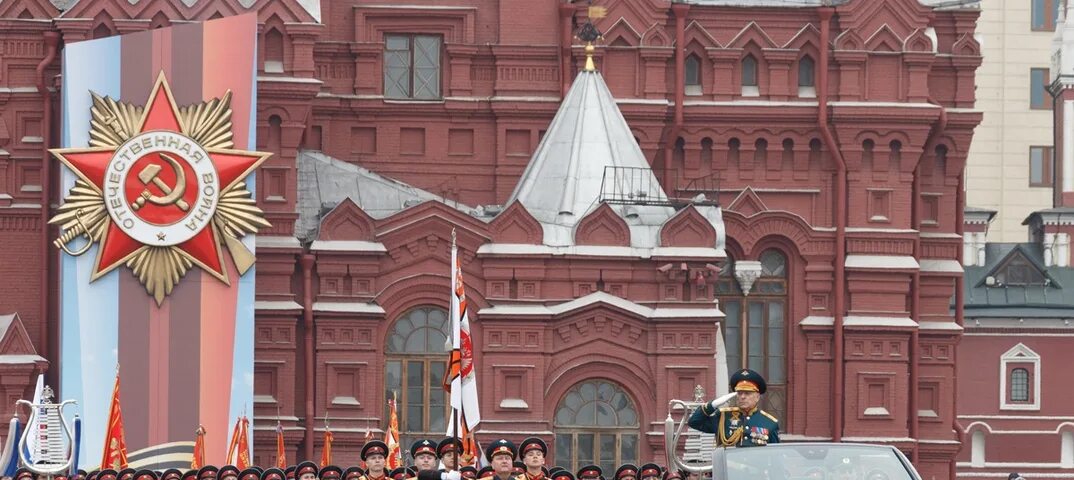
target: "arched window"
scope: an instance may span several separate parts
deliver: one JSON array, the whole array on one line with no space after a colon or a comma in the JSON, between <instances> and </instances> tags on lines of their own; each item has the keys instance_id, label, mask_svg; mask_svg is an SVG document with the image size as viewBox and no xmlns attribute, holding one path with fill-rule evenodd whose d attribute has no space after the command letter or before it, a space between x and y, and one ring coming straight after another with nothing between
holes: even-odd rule
<instances>
[{"instance_id":1,"label":"arched window","mask_svg":"<svg viewBox=\"0 0 1074 480\"><path fill-rule=\"evenodd\" d=\"M752 55L747 55L742 61L742 86L751 86L755 87L758 86L757 77L757 63L755 59Z\"/></svg>"},{"instance_id":2,"label":"arched window","mask_svg":"<svg viewBox=\"0 0 1074 480\"><path fill-rule=\"evenodd\" d=\"M809 56L804 56L799 60L798 77L798 87L815 87L815 65L813 59Z\"/></svg>"},{"instance_id":3,"label":"arched window","mask_svg":"<svg viewBox=\"0 0 1074 480\"><path fill-rule=\"evenodd\" d=\"M1011 401L1016 402L1025 402L1029 401L1029 374L1027 369L1023 368L1016 368L1011 371Z\"/></svg>"},{"instance_id":4,"label":"arched window","mask_svg":"<svg viewBox=\"0 0 1074 480\"><path fill-rule=\"evenodd\" d=\"M870 139L863 140L862 149L862 165L863 171L871 171L874 166L874 156L875 142Z\"/></svg>"},{"instance_id":5,"label":"arched window","mask_svg":"<svg viewBox=\"0 0 1074 480\"><path fill-rule=\"evenodd\" d=\"M934 185L941 185L946 174L947 162L948 148L944 145L937 145L935 149L935 165L933 181Z\"/></svg>"},{"instance_id":6,"label":"arched window","mask_svg":"<svg viewBox=\"0 0 1074 480\"><path fill-rule=\"evenodd\" d=\"M265 34L264 39L265 43L264 64L264 71L268 73L280 73L284 72L284 41L283 34L273 26Z\"/></svg>"},{"instance_id":7,"label":"arched window","mask_svg":"<svg viewBox=\"0 0 1074 480\"><path fill-rule=\"evenodd\" d=\"M396 321L386 340L385 386L387 399L396 397L402 445L407 449L416 438L442 438L447 427L448 400L442 387L442 383L446 367L445 348L449 326L447 310L434 306L425 306L410 310Z\"/></svg>"},{"instance_id":8,"label":"arched window","mask_svg":"<svg viewBox=\"0 0 1074 480\"><path fill-rule=\"evenodd\" d=\"M686 57L684 65L685 67L685 87L684 91L686 95L701 95L702 91L701 60L695 55L691 54Z\"/></svg>"},{"instance_id":9,"label":"arched window","mask_svg":"<svg viewBox=\"0 0 1074 480\"><path fill-rule=\"evenodd\" d=\"M269 128L267 142L267 149L272 152L279 153L281 148L282 124L282 119L277 115L273 115L268 118Z\"/></svg>"},{"instance_id":10,"label":"arched window","mask_svg":"<svg viewBox=\"0 0 1074 480\"><path fill-rule=\"evenodd\" d=\"M794 155L794 140L787 138L782 141L783 152L782 150L781 166L785 171L789 171L793 169Z\"/></svg>"},{"instance_id":11,"label":"arched window","mask_svg":"<svg viewBox=\"0 0 1074 480\"><path fill-rule=\"evenodd\" d=\"M701 144L701 150L700 157L702 169L708 173L712 173L713 140L707 137L702 139Z\"/></svg>"},{"instance_id":12,"label":"arched window","mask_svg":"<svg viewBox=\"0 0 1074 480\"><path fill-rule=\"evenodd\" d=\"M984 431L978 430L973 433L971 441L971 466L976 467L983 467L985 464L985 436Z\"/></svg>"},{"instance_id":13,"label":"arched window","mask_svg":"<svg viewBox=\"0 0 1074 480\"><path fill-rule=\"evenodd\" d=\"M738 168L740 159L740 153L741 143L738 138L731 138L728 142L728 151L727 164L732 165L736 168Z\"/></svg>"},{"instance_id":14,"label":"arched window","mask_svg":"<svg viewBox=\"0 0 1074 480\"><path fill-rule=\"evenodd\" d=\"M1060 468L1074 468L1074 431L1067 429L1061 433L1061 453Z\"/></svg>"},{"instance_id":15,"label":"arched window","mask_svg":"<svg viewBox=\"0 0 1074 480\"><path fill-rule=\"evenodd\" d=\"M889 144L889 168L898 168L900 164L901 160L901 142L897 140L892 140Z\"/></svg>"},{"instance_id":16,"label":"arched window","mask_svg":"<svg viewBox=\"0 0 1074 480\"><path fill-rule=\"evenodd\" d=\"M606 472L612 472L623 463L637 463L640 437L640 420L634 403L628 394L617 384L603 380L587 380L572 387L559 402L554 418L555 438L555 460L558 465L564 465L570 472L588 464L597 464Z\"/></svg>"},{"instance_id":17,"label":"arched window","mask_svg":"<svg viewBox=\"0 0 1074 480\"><path fill-rule=\"evenodd\" d=\"M757 61L752 55L748 55L741 61L741 94L744 96L758 96L759 94Z\"/></svg>"},{"instance_id":18,"label":"arched window","mask_svg":"<svg viewBox=\"0 0 1074 480\"><path fill-rule=\"evenodd\" d=\"M755 280L748 296L743 294L734 275L721 276L717 286L719 302L726 316L723 327L728 367L731 372L744 367L756 370L764 376L769 386L761 407L779 418L783 417L786 407L786 316L788 273L789 268L786 256L778 250L770 249L763 252L758 259L761 267L760 277Z\"/></svg>"}]
</instances>

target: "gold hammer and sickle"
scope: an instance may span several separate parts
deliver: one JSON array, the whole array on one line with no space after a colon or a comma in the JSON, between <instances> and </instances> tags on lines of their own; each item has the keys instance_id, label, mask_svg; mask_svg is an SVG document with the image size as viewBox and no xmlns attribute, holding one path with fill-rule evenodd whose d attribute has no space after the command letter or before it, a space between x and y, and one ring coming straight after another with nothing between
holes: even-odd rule
<instances>
[{"instance_id":1,"label":"gold hammer and sickle","mask_svg":"<svg viewBox=\"0 0 1074 480\"><path fill-rule=\"evenodd\" d=\"M144 206L146 201L158 205L165 206L174 204L184 212L189 210L189 204L182 199L187 185L184 170L176 159L164 153L158 155L171 166L176 176L176 182L174 188L168 185L158 177L162 167L155 164L146 165L138 175L139 180L147 187L131 205L133 209L137 210ZM156 196L147 188L151 183L164 192L165 196Z\"/></svg>"}]
</instances>

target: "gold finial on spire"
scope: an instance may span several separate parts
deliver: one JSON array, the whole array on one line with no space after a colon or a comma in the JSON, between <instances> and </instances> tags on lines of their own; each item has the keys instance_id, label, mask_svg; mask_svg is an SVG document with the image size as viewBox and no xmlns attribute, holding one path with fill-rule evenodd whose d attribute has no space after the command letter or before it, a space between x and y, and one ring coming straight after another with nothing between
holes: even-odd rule
<instances>
[{"instance_id":1,"label":"gold finial on spire","mask_svg":"<svg viewBox=\"0 0 1074 480\"><path fill-rule=\"evenodd\" d=\"M589 72L593 72L597 71L593 57L595 52L595 47L593 42L601 38L601 34L593 24L591 20L588 20L582 27L578 35L578 38L586 42L585 50L586 60L584 71Z\"/></svg>"},{"instance_id":2,"label":"gold finial on spire","mask_svg":"<svg viewBox=\"0 0 1074 480\"><path fill-rule=\"evenodd\" d=\"M585 47L585 51L586 59L584 70L588 72L595 72L596 70L595 63L593 57L595 50L595 48L592 42L588 42Z\"/></svg>"}]
</instances>

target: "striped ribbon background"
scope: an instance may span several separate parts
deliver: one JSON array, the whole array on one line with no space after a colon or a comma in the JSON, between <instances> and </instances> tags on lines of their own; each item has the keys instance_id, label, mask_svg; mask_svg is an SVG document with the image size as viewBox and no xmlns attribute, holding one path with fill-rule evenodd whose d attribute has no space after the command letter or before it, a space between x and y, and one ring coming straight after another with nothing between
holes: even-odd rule
<instances>
[{"instance_id":1,"label":"striped ribbon background","mask_svg":"<svg viewBox=\"0 0 1074 480\"><path fill-rule=\"evenodd\" d=\"M159 308L127 267L121 267L90 284L97 246L78 258L61 253L60 397L77 400L84 424L80 467L95 467L100 461L116 364L121 366L121 404L129 453L164 444L172 462L177 442L192 442L199 422L207 428L206 449L208 463L223 463L231 425L244 411L252 417L253 375L254 268L240 278L226 253L230 287L195 268L189 271ZM235 149L256 149L256 13L70 44L64 48L61 147L86 147L89 143L91 92L144 106L159 71L165 72L179 107L217 97L230 88ZM73 173L63 167L62 190L65 195L76 179ZM252 234L242 240L253 252L255 243ZM254 174L246 179L249 190L255 191Z\"/></svg>"}]
</instances>

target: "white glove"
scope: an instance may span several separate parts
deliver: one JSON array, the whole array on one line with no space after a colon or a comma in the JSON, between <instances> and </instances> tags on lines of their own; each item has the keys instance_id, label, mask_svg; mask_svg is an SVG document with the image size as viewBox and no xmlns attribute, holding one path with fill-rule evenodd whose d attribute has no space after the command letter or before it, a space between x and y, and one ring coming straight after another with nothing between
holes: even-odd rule
<instances>
[{"instance_id":1,"label":"white glove","mask_svg":"<svg viewBox=\"0 0 1074 480\"><path fill-rule=\"evenodd\" d=\"M442 472L440 476L441 480L461 480L461 473L457 470L451 470L453 471Z\"/></svg>"},{"instance_id":2,"label":"white glove","mask_svg":"<svg viewBox=\"0 0 1074 480\"><path fill-rule=\"evenodd\" d=\"M716 411L721 405L725 404L738 395L736 392L731 392L726 394L711 401L709 405L711 411Z\"/></svg>"}]
</instances>

